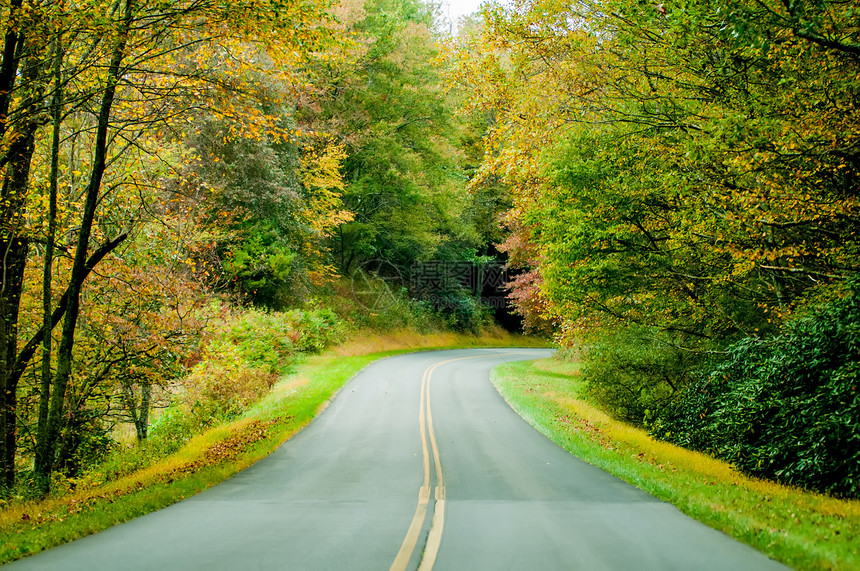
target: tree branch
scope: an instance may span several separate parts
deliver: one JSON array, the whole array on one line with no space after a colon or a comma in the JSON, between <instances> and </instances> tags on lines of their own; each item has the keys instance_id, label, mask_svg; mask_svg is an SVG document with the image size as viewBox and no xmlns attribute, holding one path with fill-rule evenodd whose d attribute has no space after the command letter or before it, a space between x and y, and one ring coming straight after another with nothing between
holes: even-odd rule
<instances>
[{"instance_id":1,"label":"tree branch","mask_svg":"<svg viewBox=\"0 0 860 571\"><path fill-rule=\"evenodd\" d=\"M20 378L26 368L27 364L33 356L37 347L41 344L45 334L45 329L43 325L26 344L19 353L9 373L10 377L16 381ZM108 254L119 246L127 238L128 234L124 233L96 249L85 264L83 278L84 280L100 261ZM65 313L68 303L68 288L61 297L51 316L51 328L55 327L60 321Z\"/></svg>"},{"instance_id":2,"label":"tree branch","mask_svg":"<svg viewBox=\"0 0 860 571\"><path fill-rule=\"evenodd\" d=\"M850 54L856 57L860 56L860 45L842 43L834 40L831 40L822 36L796 28L792 29L796 36L807 40L827 48Z\"/></svg>"}]
</instances>

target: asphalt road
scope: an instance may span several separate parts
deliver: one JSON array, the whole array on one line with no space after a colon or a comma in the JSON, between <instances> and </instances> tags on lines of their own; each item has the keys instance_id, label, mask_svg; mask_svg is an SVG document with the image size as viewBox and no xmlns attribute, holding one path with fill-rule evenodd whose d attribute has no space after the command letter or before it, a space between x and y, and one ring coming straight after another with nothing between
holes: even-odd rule
<instances>
[{"instance_id":1,"label":"asphalt road","mask_svg":"<svg viewBox=\"0 0 860 571\"><path fill-rule=\"evenodd\" d=\"M566 570L761 570L782 568L759 553L687 517L670 506L573 457L534 430L508 407L489 382L488 371L501 362L545 357L546 350L480 349L409 354L376 362L350 381L320 418L276 452L223 484L165 509L10 565L10 569L152 570L159 569L230 569L345 570L349 569Z\"/></svg>"}]
</instances>

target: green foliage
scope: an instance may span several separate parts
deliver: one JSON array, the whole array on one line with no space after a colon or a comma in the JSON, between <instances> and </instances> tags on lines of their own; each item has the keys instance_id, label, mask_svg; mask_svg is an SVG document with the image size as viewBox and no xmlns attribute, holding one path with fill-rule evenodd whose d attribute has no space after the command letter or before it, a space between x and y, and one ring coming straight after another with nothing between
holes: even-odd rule
<instances>
[{"instance_id":1,"label":"green foliage","mask_svg":"<svg viewBox=\"0 0 860 571\"><path fill-rule=\"evenodd\" d=\"M288 283L295 254L278 239L278 235L266 223L258 224L247 230L244 240L238 241L226 252L223 267L234 290L264 306L279 306L279 296Z\"/></svg>"},{"instance_id":2,"label":"green foliage","mask_svg":"<svg viewBox=\"0 0 860 571\"><path fill-rule=\"evenodd\" d=\"M298 337L294 342L296 349L307 353L318 353L326 347L343 341L345 330L344 326L334 311L328 308L320 308L310 311L304 311L294 310L288 314L293 320L293 328L299 331Z\"/></svg>"},{"instance_id":3,"label":"green foliage","mask_svg":"<svg viewBox=\"0 0 860 571\"><path fill-rule=\"evenodd\" d=\"M236 316L230 315L210 324L206 334L208 338L201 361L195 365L184 384L183 398L191 416L203 426L210 426L239 415L268 392L280 376L291 370L300 359L302 353L314 353L342 338L343 330L340 322L333 312L325 308L310 311L268 312L251 309Z\"/></svg>"},{"instance_id":4,"label":"green foliage","mask_svg":"<svg viewBox=\"0 0 860 571\"><path fill-rule=\"evenodd\" d=\"M422 300L417 303L435 313L445 325L455 331L478 334L486 327L493 323L491 309L470 291L462 289L453 289L434 296L432 301Z\"/></svg>"},{"instance_id":5,"label":"green foliage","mask_svg":"<svg viewBox=\"0 0 860 571\"><path fill-rule=\"evenodd\" d=\"M690 388L681 401L655 426L655 434L693 449L706 451L731 462L746 473L841 496L860 498L860 432L860 328L860 280L854 280L846 297L815 308L803 317L789 323L779 336L762 339L749 337L730 347L726 360Z\"/></svg>"},{"instance_id":6,"label":"green foliage","mask_svg":"<svg viewBox=\"0 0 860 571\"><path fill-rule=\"evenodd\" d=\"M203 427L195 416L189 414L180 406L174 404L160 412L150 427L147 439L126 445L112 441L109 451L100 461L87 463L86 468L75 480L78 486L83 484L91 486L113 481L148 467L177 451L194 436L202 431Z\"/></svg>"},{"instance_id":7,"label":"green foliage","mask_svg":"<svg viewBox=\"0 0 860 571\"><path fill-rule=\"evenodd\" d=\"M335 315L353 331L372 331L376 333L388 334L401 330L413 330L421 333L462 332L479 334L492 327L494 323L491 309L466 288L454 288L432 295L425 291L411 291L397 281L381 278L373 274L362 274L351 280L339 280L318 291L319 298L313 303L332 308Z\"/></svg>"},{"instance_id":8,"label":"green foliage","mask_svg":"<svg viewBox=\"0 0 860 571\"><path fill-rule=\"evenodd\" d=\"M102 412L91 408L69 411L64 425L57 457L56 469L61 475L74 477L83 469L90 465L97 464L107 457L114 443L111 438L111 425Z\"/></svg>"},{"instance_id":9,"label":"green foliage","mask_svg":"<svg viewBox=\"0 0 860 571\"><path fill-rule=\"evenodd\" d=\"M329 309L272 313L251 309L238 314L229 313L210 323L205 333L203 356L183 381L175 401L166 409L156 412L147 439L127 446L110 440L108 431L95 432L78 429L70 432L88 440L82 443L75 458L79 466L85 468L82 474L65 472L76 477L76 481L90 484L111 481L148 466L180 449L184 444L207 428L239 416L268 393L275 382L299 363L303 354L315 353L343 339L344 327L340 319ZM103 438L98 447L87 445L99 436Z\"/></svg>"},{"instance_id":10,"label":"green foliage","mask_svg":"<svg viewBox=\"0 0 860 571\"><path fill-rule=\"evenodd\" d=\"M387 333L403 329L413 329L424 333L444 330L444 326L435 310L428 304L417 301L411 296L406 288L380 278L372 274L364 274L352 280L338 280L317 291L318 297L313 303L329 308L352 334L357 331L369 331L381 333Z\"/></svg>"},{"instance_id":11,"label":"green foliage","mask_svg":"<svg viewBox=\"0 0 860 571\"><path fill-rule=\"evenodd\" d=\"M307 204L299 175L300 151L296 144L275 143L271 137L237 134L231 137L223 135L233 127L228 121L206 117L193 133L188 135L187 142L194 150L196 160L190 161L177 185L188 187L193 197L188 206L199 212L200 224L206 230L192 247L191 257L204 269L211 287L231 292L262 307L281 309L300 296L308 276L298 270L309 262L309 256L299 256L304 244L316 236L300 215ZM280 121L292 123L292 119L285 110ZM209 192L201 196L193 194L202 186Z\"/></svg>"},{"instance_id":12,"label":"green foliage","mask_svg":"<svg viewBox=\"0 0 860 571\"><path fill-rule=\"evenodd\" d=\"M857 33L848 4L696 1L674 6L625 0L578 3L580 7L526 0L513 9L487 8L483 30L462 47L456 79L471 88L470 108L495 117L487 139L479 184L505 183L515 199L508 223L520 243L519 251L534 251L518 263L526 269L539 271L542 303L522 308L559 321L571 337L598 324L609 329L634 323L724 341L763 331L786 316L809 288L859 272L856 221L858 82Z\"/></svg>"},{"instance_id":13,"label":"green foliage","mask_svg":"<svg viewBox=\"0 0 860 571\"><path fill-rule=\"evenodd\" d=\"M160 451L159 454L168 455L179 449L180 446L189 440L198 432L200 427L194 424L194 420L178 404L173 404L160 413L150 427L149 434L144 446Z\"/></svg>"},{"instance_id":14,"label":"green foliage","mask_svg":"<svg viewBox=\"0 0 860 571\"><path fill-rule=\"evenodd\" d=\"M484 232L491 207L470 208L478 201L462 192L467 181L462 166L461 140L462 126L454 114L454 99L445 92L445 84L437 60L440 52L430 6L418 0L369 0L351 15L356 42L356 61L343 68L322 101L317 120L337 133L348 153L343 165L345 205L356 215L354 221L340 226L332 237L332 250L343 274L349 275L372 260L385 260L406 276L414 262L442 257L447 244L459 252L487 244Z\"/></svg>"},{"instance_id":15,"label":"green foliage","mask_svg":"<svg viewBox=\"0 0 860 571\"><path fill-rule=\"evenodd\" d=\"M699 1L660 4L631 0L589 0L575 4L525 0L508 9L498 4L485 7L483 28L461 45L455 80L470 88L469 109L494 118L485 141L484 162L472 186L503 183L513 194L513 207L506 221L513 235L504 245L514 264L527 272L513 283L513 298L529 324L553 323L561 343L594 345L588 365L591 395L616 416L639 423L652 420L690 380L692 370L708 371L710 355L731 345L731 358L686 396L682 439L690 445L714 451L752 473L838 493L856 493L857 443L845 427L856 427L856 348L824 346L846 336L852 317L808 317L781 331L812 291L832 292L860 271L857 187L860 163L858 31L855 2Z\"/></svg>"},{"instance_id":16,"label":"green foliage","mask_svg":"<svg viewBox=\"0 0 860 571\"><path fill-rule=\"evenodd\" d=\"M699 362L700 356L678 346L678 339L661 333L655 328L631 327L603 335L584 353L585 366L583 372L589 397L616 418L640 426L649 423L663 411L690 382L689 369Z\"/></svg>"},{"instance_id":17,"label":"green foliage","mask_svg":"<svg viewBox=\"0 0 860 571\"><path fill-rule=\"evenodd\" d=\"M204 360L218 364L225 364L230 361L237 361L263 370L267 373L275 373L286 365L294 355L294 342L300 334L292 326L292 320L284 319L283 314L266 312L252 309L234 318L212 325L211 330L213 337L206 349Z\"/></svg>"}]
</instances>

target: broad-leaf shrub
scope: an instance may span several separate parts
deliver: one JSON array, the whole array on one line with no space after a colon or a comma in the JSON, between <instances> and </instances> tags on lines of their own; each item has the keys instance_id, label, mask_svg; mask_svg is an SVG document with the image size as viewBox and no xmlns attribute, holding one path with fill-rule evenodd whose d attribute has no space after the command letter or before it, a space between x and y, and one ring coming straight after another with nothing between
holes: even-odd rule
<instances>
[{"instance_id":1,"label":"broad-leaf shrub","mask_svg":"<svg viewBox=\"0 0 860 571\"><path fill-rule=\"evenodd\" d=\"M97 485L104 482L111 481L145 468L180 449L184 444L201 431L201 427L198 421L179 406L173 405L161 412L149 428L147 439L127 445L115 442L102 462L92 464L77 480L78 484Z\"/></svg>"},{"instance_id":2,"label":"broad-leaf shrub","mask_svg":"<svg viewBox=\"0 0 860 571\"><path fill-rule=\"evenodd\" d=\"M292 326L298 331L298 335L293 344L297 350L305 352L317 352L332 344L342 341L345 333L345 328L335 313L327 307L310 311L293 311L283 315L287 318L292 319Z\"/></svg>"},{"instance_id":3,"label":"broad-leaf shrub","mask_svg":"<svg viewBox=\"0 0 860 571\"><path fill-rule=\"evenodd\" d=\"M489 307L467 290L453 290L434 297L430 305L445 324L453 330L478 334L486 327L492 324L492 314Z\"/></svg>"},{"instance_id":4,"label":"broad-leaf shrub","mask_svg":"<svg viewBox=\"0 0 860 571\"><path fill-rule=\"evenodd\" d=\"M699 353L679 348L679 340L651 328L632 326L601 337L585 351L586 363L583 371L589 397L615 418L641 426L654 420L690 382L689 371L699 357Z\"/></svg>"},{"instance_id":5,"label":"broad-leaf shrub","mask_svg":"<svg viewBox=\"0 0 860 571\"><path fill-rule=\"evenodd\" d=\"M269 391L277 379L277 375L263 367L255 366L240 359L235 347L226 345L221 347L218 355L197 365L188 377L186 399L193 417L197 418L204 425L213 425L239 414Z\"/></svg>"},{"instance_id":6,"label":"broad-leaf shrub","mask_svg":"<svg viewBox=\"0 0 860 571\"><path fill-rule=\"evenodd\" d=\"M206 334L208 338L201 361L195 365L185 383L184 400L192 415L203 425L209 425L240 414L269 391L279 377L294 365L302 352L316 352L340 338L342 329L339 321L331 311L324 309L310 311L268 312L250 309L238 316L227 316L211 324Z\"/></svg>"},{"instance_id":7,"label":"broad-leaf shrub","mask_svg":"<svg viewBox=\"0 0 860 571\"><path fill-rule=\"evenodd\" d=\"M654 431L658 436L686 447L708 452L732 462L740 470L749 474L836 495L860 498L860 319L860 280L854 280L845 298L820 306L813 312L786 325L781 336L765 339L748 338L730 347L727 359L690 388L679 403L661 419Z\"/></svg>"}]
</instances>

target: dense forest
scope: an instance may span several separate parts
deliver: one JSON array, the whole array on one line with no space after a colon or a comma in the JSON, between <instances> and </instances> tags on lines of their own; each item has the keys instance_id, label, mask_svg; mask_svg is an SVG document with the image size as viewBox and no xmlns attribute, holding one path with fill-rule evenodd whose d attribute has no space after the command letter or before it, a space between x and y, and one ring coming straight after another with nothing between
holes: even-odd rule
<instances>
[{"instance_id":1,"label":"dense forest","mask_svg":"<svg viewBox=\"0 0 860 571\"><path fill-rule=\"evenodd\" d=\"M3 285L0 300L0 458L4 489L49 490L52 478L78 477L113 448L118 430L131 426L139 442L166 431L190 432L235 414L270 388L285 362L364 326L439 326L478 331L492 312L478 301L481 293L453 273L491 263L486 254L501 237L493 222L505 205L497 189L465 193L465 165L478 160L470 146L475 128L455 116L453 96L444 92L433 9L415 1L344 2L164 2L120 0L76 3L5 2L0 10L5 37L0 82ZM426 296L413 274L430 270L442 285Z\"/></svg>"},{"instance_id":2,"label":"dense forest","mask_svg":"<svg viewBox=\"0 0 860 571\"><path fill-rule=\"evenodd\" d=\"M854 497L860 495L860 394L857 389L860 354L858 257L860 146L858 107L860 80L860 7L856 2L746 1L639 2L629 0L569 3L540 0L486 8L480 29L457 45L455 80L470 93L469 109L488 118L484 159L470 186L503 185L513 202L504 219L509 235L501 247L522 271L512 279L512 295L528 326L556 334L561 345L585 359L592 397L619 418L649 427L656 436L714 454L755 475Z\"/></svg>"},{"instance_id":3,"label":"dense forest","mask_svg":"<svg viewBox=\"0 0 860 571\"><path fill-rule=\"evenodd\" d=\"M478 333L495 320L552 338L568 358L582 359L593 398L615 416L649 428L656 436L723 457L750 473L841 495L860 496L858 234L860 7L856 2L692 1L674 4L618 0L570 3L536 0L487 5L451 34L434 5L415 0L243 0L41 2L11 0L0 3L3 49L0 67L0 249L0 466L3 494L42 494L105 460L127 431L140 446L156 440L166 454L195 431L236 415L267 391L290 362L361 330L446 327Z\"/></svg>"}]
</instances>

